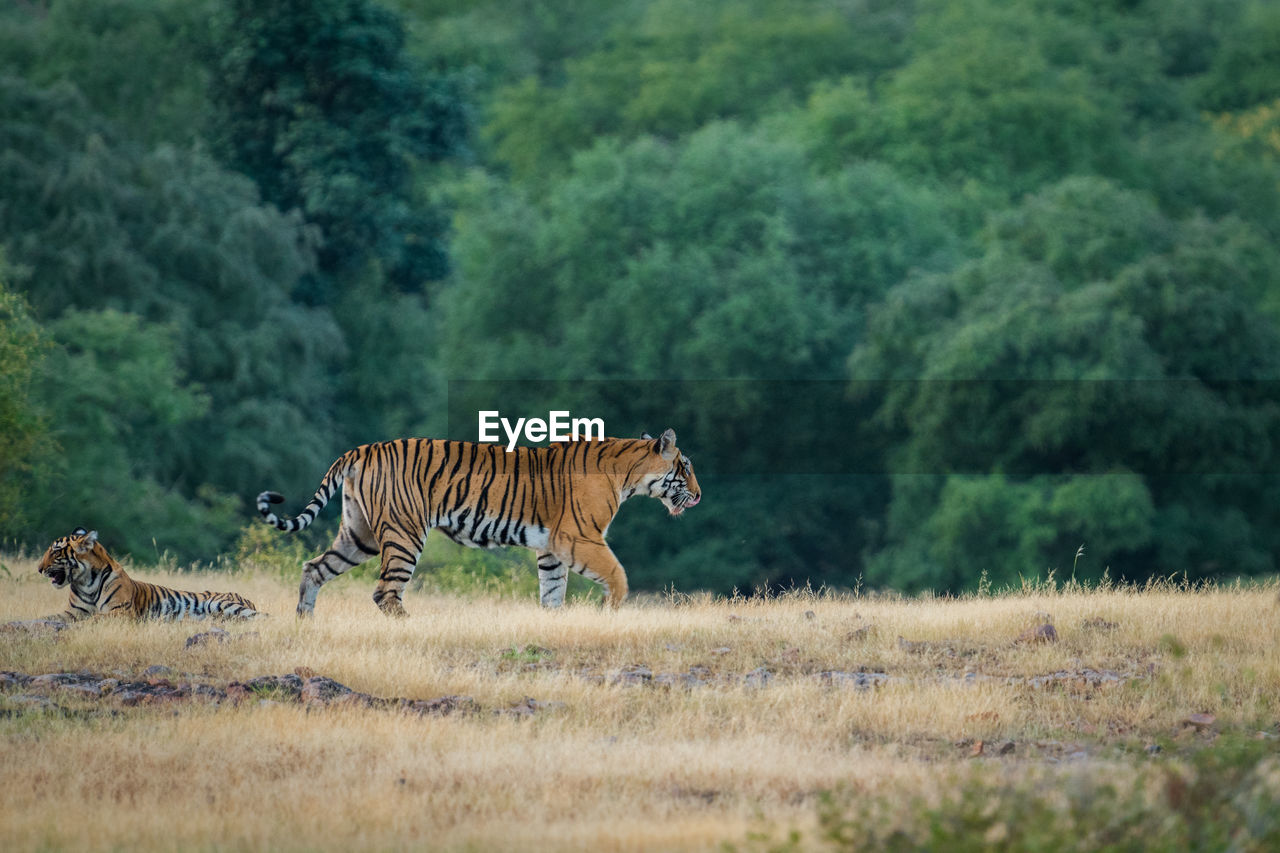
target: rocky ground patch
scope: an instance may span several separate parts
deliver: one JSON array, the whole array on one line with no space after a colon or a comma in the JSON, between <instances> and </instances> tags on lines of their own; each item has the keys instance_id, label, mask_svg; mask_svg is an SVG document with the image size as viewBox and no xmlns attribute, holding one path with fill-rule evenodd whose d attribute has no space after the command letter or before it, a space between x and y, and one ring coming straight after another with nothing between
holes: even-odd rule
<instances>
[{"instance_id":1,"label":"rocky ground patch","mask_svg":"<svg viewBox=\"0 0 1280 853\"><path fill-rule=\"evenodd\" d=\"M223 684L198 681L161 666L153 666L136 675L120 672L106 674L87 671L32 674L8 671L0 672L0 714L12 715L32 711L71 713L73 700L94 700L107 709L195 704L232 707L251 702L293 704L313 708L371 708L422 716L445 716L455 713L478 713L485 710L469 696L451 695L425 699L379 697L354 690L326 676L313 674L301 667L299 672L280 675L269 674ZM492 712L525 716L550 706L527 698L508 708L494 708Z\"/></svg>"}]
</instances>

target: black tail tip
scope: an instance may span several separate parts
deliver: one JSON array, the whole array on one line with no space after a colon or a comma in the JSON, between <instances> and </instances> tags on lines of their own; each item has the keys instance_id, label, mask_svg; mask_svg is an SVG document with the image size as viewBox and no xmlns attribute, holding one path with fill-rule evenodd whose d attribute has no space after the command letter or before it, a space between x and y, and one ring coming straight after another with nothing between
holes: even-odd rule
<instances>
[{"instance_id":1,"label":"black tail tip","mask_svg":"<svg viewBox=\"0 0 1280 853\"><path fill-rule=\"evenodd\" d=\"M258 497L258 502L266 502L274 504L284 503L285 499L284 496L279 493L271 491L267 491L260 494Z\"/></svg>"}]
</instances>

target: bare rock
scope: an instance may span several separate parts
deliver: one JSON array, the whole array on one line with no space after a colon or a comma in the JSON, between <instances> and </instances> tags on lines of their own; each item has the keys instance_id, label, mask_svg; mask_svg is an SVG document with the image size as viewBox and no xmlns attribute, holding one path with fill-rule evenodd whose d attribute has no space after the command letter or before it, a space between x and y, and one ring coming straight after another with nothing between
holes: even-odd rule
<instances>
[{"instance_id":1,"label":"bare rock","mask_svg":"<svg viewBox=\"0 0 1280 853\"><path fill-rule=\"evenodd\" d=\"M189 695L194 700L202 700L211 703L220 703L227 698L225 689L210 685L199 684L199 685L189 685Z\"/></svg>"},{"instance_id":2,"label":"bare rock","mask_svg":"<svg viewBox=\"0 0 1280 853\"><path fill-rule=\"evenodd\" d=\"M695 666L685 673L659 673L653 676L653 685L669 688L677 688L691 689L707 685L710 681L711 673L707 667Z\"/></svg>"},{"instance_id":3,"label":"bare rock","mask_svg":"<svg viewBox=\"0 0 1280 853\"><path fill-rule=\"evenodd\" d=\"M46 696L31 694L16 694L6 698L5 705L21 712L54 710L59 707Z\"/></svg>"},{"instance_id":4,"label":"bare rock","mask_svg":"<svg viewBox=\"0 0 1280 853\"><path fill-rule=\"evenodd\" d=\"M397 710L420 715L444 716L457 712L477 712L479 707L470 696L447 696L425 700L380 698L356 691L330 678L313 674L305 679L296 674L258 676L245 682L233 681L225 687L172 680L161 675L177 675L166 667L150 667L144 673L145 678L107 677L85 671L74 673L48 673L34 676L15 672L0 672L0 689L28 691L5 696L7 708L48 708L63 710L46 696L50 693L74 694L123 707L153 706L189 703L195 701L216 705L225 702L237 704L252 700L262 707L302 703L309 708L371 708ZM521 716L562 707L562 703L546 703L527 699L501 712Z\"/></svg>"},{"instance_id":5,"label":"bare rock","mask_svg":"<svg viewBox=\"0 0 1280 853\"><path fill-rule=\"evenodd\" d=\"M701 665L693 665L684 673L658 673L653 676L653 685L669 688L678 687L688 689L709 685L714 680L714 673L709 667Z\"/></svg>"},{"instance_id":6,"label":"bare rock","mask_svg":"<svg viewBox=\"0 0 1280 853\"><path fill-rule=\"evenodd\" d=\"M817 673L815 677L829 686L860 690L868 690L879 686L889 681L889 674L881 672L855 672L830 670Z\"/></svg>"},{"instance_id":7,"label":"bare rock","mask_svg":"<svg viewBox=\"0 0 1280 853\"><path fill-rule=\"evenodd\" d=\"M451 695L428 700L411 700L405 699L399 700L398 707L406 713L413 713L423 716L447 716L457 712L472 713L479 711L479 706L470 696Z\"/></svg>"},{"instance_id":8,"label":"bare rock","mask_svg":"<svg viewBox=\"0 0 1280 853\"><path fill-rule=\"evenodd\" d=\"M1187 716L1183 721L1183 725L1191 727L1198 731L1203 731L1213 726L1216 721L1216 716L1209 713L1194 713Z\"/></svg>"},{"instance_id":9,"label":"bare rock","mask_svg":"<svg viewBox=\"0 0 1280 853\"><path fill-rule=\"evenodd\" d=\"M190 648L213 644L214 643L226 643L230 638L230 633L222 628L214 627L207 631L198 633L187 638L185 644L185 648Z\"/></svg>"},{"instance_id":10,"label":"bare rock","mask_svg":"<svg viewBox=\"0 0 1280 853\"><path fill-rule=\"evenodd\" d=\"M249 680L242 685L248 693L261 695L269 693L276 694L281 698L297 700L300 696L303 684L302 679L295 674L286 675L264 675ZM233 681L233 685L239 683Z\"/></svg>"},{"instance_id":11,"label":"bare rock","mask_svg":"<svg viewBox=\"0 0 1280 853\"><path fill-rule=\"evenodd\" d=\"M8 690L18 688L25 688L32 680L32 676L22 673L7 671L0 671L0 689Z\"/></svg>"},{"instance_id":12,"label":"bare rock","mask_svg":"<svg viewBox=\"0 0 1280 853\"><path fill-rule=\"evenodd\" d=\"M0 626L0 630L9 633L25 633L33 635L52 636L63 630L67 627L67 623L56 619L37 619L33 620L12 621Z\"/></svg>"},{"instance_id":13,"label":"bare rock","mask_svg":"<svg viewBox=\"0 0 1280 853\"><path fill-rule=\"evenodd\" d=\"M327 704L335 700L355 694L354 690L332 679L322 676L311 676L306 679L299 692L299 699L305 704Z\"/></svg>"},{"instance_id":14,"label":"bare rock","mask_svg":"<svg viewBox=\"0 0 1280 853\"><path fill-rule=\"evenodd\" d=\"M1135 676L1125 676L1110 670L1096 670L1089 667L1077 670L1064 670L1042 675L1028 677L1024 680L1015 678L1010 679L1010 683L1022 681L1029 686L1035 688L1044 688L1055 687L1064 688L1072 692L1080 693L1112 687L1122 684L1127 679Z\"/></svg>"},{"instance_id":15,"label":"bare rock","mask_svg":"<svg viewBox=\"0 0 1280 853\"><path fill-rule=\"evenodd\" d=\"M32 689L43 692L55 690L68 690L85 695L96 696L103 694L100 684L103 679L86 671L78 673L48 673L32 677L28 685Z\"/></svg>"},{"instance_id":16,"label":"bare rock","mask_svg":"<svg viewBox=\"0 0 1280 853\"><path fill-rule=\"evenodd\" d=\"M650 668L640 664L631 664L623 667L609 678L608 683L617 686L632 686L645 685L651 683L654 676Z\"/></svg>"},{"instance_id":17,"label":"bare rock","mask_svg":"<svg viewBox=\"0 0 1280 853\"><path fill-rule=\"evenodd\" d=\"M348 708L368 709L373 708L387 708L393 705L393 701L377 697L358 691L353 691L349 693L337 695L327 700L308 703L308 707L322 707L339 709Z\"/></svg>"},{"instance_id":18,"label":"bare rock","mask_svg":"<svg viewBox=\"0 0 1280 853\"><path fill-rule=\"evenodd\" d=\"M541 712L559 709L566 707L562 702L540 702L530 697L526 697L504 709L496 709L494 713L496 714L518 718L527 718Z\"/></svg>"},{"instance_id":19,"label":"bare rock","mask_svg":"<svg viewBox=\"0 0 1280 853\"><path fill-rule=\"evenodd\" d=\"M143 682L127 682L120 685L114 697L120 704L129 707L163 705L184 702L191 698L193 688L188 684L175 685L168 680L153 678Z\"/></svg>"},{"instance_id":20,"label":"bare rock","mask_svg":"<svg viewBox=\"0 0 1280 853\"><path fill-rule=\"evenodd\" d=\"M112 693L120 683L116 678L105 678L79 684L64 685L62 689L67 692L76 693L90 697L100 697Z\"/></svg>"},{"instance_id":21,"label":"bare rock","mask_svg":"<svg viewBox=\"0 0 1280 853\"><path fill-rule=\"evenodd\" d=\"M1053 625L1049 623L1043 623L1027 629L1020 634L1015 641L1017 643L1056 643L1058 640L1058 635Z\"/></svg>"}]
</instances>

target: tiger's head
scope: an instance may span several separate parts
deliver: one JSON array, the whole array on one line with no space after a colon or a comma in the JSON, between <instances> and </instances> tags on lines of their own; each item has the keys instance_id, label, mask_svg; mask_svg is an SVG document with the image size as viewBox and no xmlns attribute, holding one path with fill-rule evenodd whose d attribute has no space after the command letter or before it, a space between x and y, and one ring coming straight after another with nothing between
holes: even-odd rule
<instances>
[{"instance_id":1,"label":"tiger's head","mask_svg":"<svg viewBox=\"0 0 1280 853\"><path fill-rule=\"evenodd\" d=\"M87 531L83 528L77 528L72 534L56 539L49 547L38 564L39 573L49 577L54 586L60 588L64 587L75 578L102 568L106 551L100 556L93 552L103 550L99 544L97 531Z\"/></svg>"},{"instance_id":2,"label":"tiger's head","mask_svg":"<svg viewBox=\"0 0 1280 853\"><path fill-rule=\"evenodd\" d=\"M647 433L642 434L642 439L652 442L652 462L644 476L640 488L650 496L660 499L672 517L680 516L685 510L698 504L701 499L701 491L694 473L691 460L676 447L676 435L672 429L666 429L659 438L655 439Z\"/></svg>"}]
</instances>

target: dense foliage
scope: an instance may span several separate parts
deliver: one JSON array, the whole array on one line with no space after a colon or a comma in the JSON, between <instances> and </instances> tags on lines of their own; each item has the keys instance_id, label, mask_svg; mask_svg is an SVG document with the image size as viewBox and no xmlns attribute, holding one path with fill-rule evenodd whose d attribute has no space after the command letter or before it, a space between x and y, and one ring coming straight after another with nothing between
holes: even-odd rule
<instances>
[{"instance_id":1,"label":"dense foliage","mask_svg":"<svg viewBox=\"0 0 1280 853\"><path fill-rule=\"evenodd\" d=\"M250 177L267 201L284 210L298 209L325 234L320 249L321 271L338 279L372 261L384 266L389 279L407 291L443 275L445 264L439 217L428 203L414 203L411 181L414 162L438 160L458 149L464 121L461 106L447 82L415 68L404 49L405 35L401 18L375 3L344 0L276 2L267 6L248 0L229 0L221 11L215 35L210 89L212 142L228 166Z\"/></svg>"},{"instance_id":2,"label":"dense foliage","mask_svg":"<svg viewBox=\"0 0 1280 853\"><path fill-rule=\"evenodd\" d=\"M474 438L473 401L487 399L528 417L561 407L604 418L612 435L674 427L696 462L708 499L675 525L654 506L626 507L611 534L636 588L736 588L804 582L954 590L1056 570L1085 578L1274 573L1280 526L1275 429L1280 410L1280 8L1265 2L834 0L629 0L619 3L408 0L251 3L240 0L55 0L9 6L0 16L0 538L34 546L68 526L91 524L139 558L165 551L201 561L232 550L260 488L280 488L301 502L333 457L354 443L410 434Z\"/></svg>"}]
</instances>

